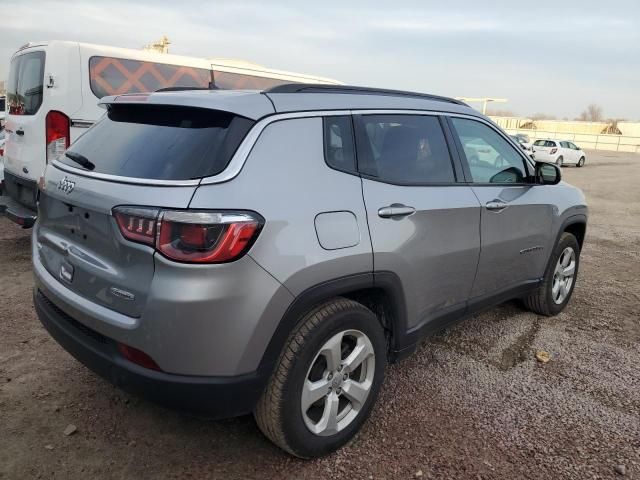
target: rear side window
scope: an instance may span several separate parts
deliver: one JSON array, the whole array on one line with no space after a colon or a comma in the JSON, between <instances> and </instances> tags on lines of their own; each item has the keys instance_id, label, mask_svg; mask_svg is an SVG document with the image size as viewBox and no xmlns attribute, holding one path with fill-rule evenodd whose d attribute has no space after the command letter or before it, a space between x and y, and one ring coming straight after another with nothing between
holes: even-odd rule
<instances>
[{"instance_id":1,"label":"rear side window","mask_svg":"<svg viewBox=\"0 0 640 480\"><path fill-rule=\"evenodd\" d=\"M324 147L325 159L328 165L338 170L351 172L355 171L355 154L352 121L350 116L333 116L324 118Z\"/></svg>"},{"instance_id":2,"label":"rear side window","mask_svg":"<svg viewBox=\"0 0 640 480\"><path fill-rule=\"evenodd\" d=\"M214 85L219 89L234 89L257 90L265 90L282 84L295 83L289 80L284 80L258 76L234 73L219 71L214 69L213 73Z\"/></svg>"},{"instance_id":3,"label":"rear side window","mask_svg":"<svg viewBox=\"0 0 640 480\"><path fill-rule=\"evenodd\" d=\"M435 116L417 115L364 115L359 118L357 131L358 167L361 173L375 177L385 182L410 185L415 184L444 183L455 182L455 177L450 155L439 119Z\"/></svg>"},{"instance_id":4,"label":"rear side window","mask_svg":"<svg viewBox=\"0 0 640 480\"><path fill-rule=\"evenodd\" d=\"M175 87L185 87L208 88L212 79L211 70L191 67L150 62L128 59L121 59L112 57L94 56L89 61L90 90L99 98L110 95L117 95L129 93L154 92L162 88Z\"/></svg>"},{"instance_id":5,"label":"rear side window","mask_svg":"<svg viewBox=\"0 0 640 480\"><path fill-rule=\"evenodd\" d=\"M164 180L180 180L195 179L218 174L225 169L239 145L255 122L230 113L205 109L150 105L113 105L109 106L107 114L73 143L68 152L81 155L95 166L92 171L99 173L128 177ZM58 160L70 166L84 168L63 154Z\"/></svg>"},{"instance_id":6,"label":"rear side window","mask_svg":"<svg viewBox=\"0 0 640 480\"><path fill-rule=\"evenodd\" d=\"M41 51L37 51L16 56L12 59L10 67L10 74L7 83L7 91L6 100L9 106L8 113L14 115L34 115L39 109L43 100L43 89L45 56L45 52Z\"/></svg>"}]
</instances>

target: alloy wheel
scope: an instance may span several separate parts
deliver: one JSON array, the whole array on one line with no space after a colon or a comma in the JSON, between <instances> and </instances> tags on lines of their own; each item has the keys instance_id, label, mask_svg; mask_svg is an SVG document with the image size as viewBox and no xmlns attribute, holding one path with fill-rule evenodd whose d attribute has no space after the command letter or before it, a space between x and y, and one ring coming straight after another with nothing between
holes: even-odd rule
<instances>
[{"instance_id":1,"label":"alloy wheel","mask_svg":"<svg viewBox=\"0 0 640 480\"><path fill-rule=\"evenodd\" d=\"M571 247L567 247L562 252L555 267L552 285L552 295L553 301L557 304L563 303L569 294L574 281L576 265L576 255L574 249Z\"/></svg>"},{"instance_id":2,"label":"alloy wheel","mask_svg":"<svg viewBox=\"0 0 640 480\"><path fill-rule=\"evenodd\" d=\"M375 370L375 355L373 346L370 340L363 332L356 330L345 330L334 335L324 343L313 360L305 378L301 399L301 407L304 421L307 428L316 435L323 436L333 435L343 430L356 418L363 407L372 388Z\"/></svg>"}]
</instances>

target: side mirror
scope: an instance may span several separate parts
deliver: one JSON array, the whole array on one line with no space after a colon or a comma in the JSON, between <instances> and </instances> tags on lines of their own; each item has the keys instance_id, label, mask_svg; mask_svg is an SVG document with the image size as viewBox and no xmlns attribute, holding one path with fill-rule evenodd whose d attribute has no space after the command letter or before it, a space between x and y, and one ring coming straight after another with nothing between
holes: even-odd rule
<instances>
[{"instance_id":1,"label":"side mirror","mask_svg":"<svg viewBox=\"0 0 640 480\"><path fill-rule=\"evenodd\" d=\"M559 167L555 164L544 162L537 161L535 165L535 171L536 181L538 184L549 185L554 185L558 184L561 180L561 171Z\"/></svg>"}]
</instances>

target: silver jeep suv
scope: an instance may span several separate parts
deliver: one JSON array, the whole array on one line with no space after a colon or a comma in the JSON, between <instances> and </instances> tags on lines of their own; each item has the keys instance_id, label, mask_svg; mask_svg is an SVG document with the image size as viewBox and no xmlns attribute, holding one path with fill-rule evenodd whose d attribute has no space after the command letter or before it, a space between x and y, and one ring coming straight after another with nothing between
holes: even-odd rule
<instances>
[{"instance_id":1,"label":"silver jeep suv","mask_svg":"<svg viewBox=\"0 0 640 480\"><path fill-rule=\"evenodd\" d=\"M583 193L561 181L556 165L534 164L508 136L485 117L457 100L429 95L353 87L286 84L264 91L176 91L103 98L106 115L49 166L39 184L39 217L33 233L34 299L39 318L53 337L77 359L118 386L171 407L222 417L253 413L262 432L283 449L298 457L315 457L337 449L355 435L370 413L381 386L386 363L410 354L424 335L487 307L518 297L537 314L555 315L567 305L575 284L588 213Z\"/></svg>"}]
</instances>

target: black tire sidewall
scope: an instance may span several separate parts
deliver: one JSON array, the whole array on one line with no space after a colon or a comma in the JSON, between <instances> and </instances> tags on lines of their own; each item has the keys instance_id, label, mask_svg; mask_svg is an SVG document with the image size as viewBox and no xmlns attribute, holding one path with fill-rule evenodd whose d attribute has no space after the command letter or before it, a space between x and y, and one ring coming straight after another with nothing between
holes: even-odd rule
<instances>
[{"instance_id":1,"label":"black tire sidewall","mask_svg":"<svg viewBox=\"0 0 640 480\"><path fill-rule=\"evenodd\" d=\"M569 302L571 298L577 282L580 262L580 248L576 238L572 234L564 233L555 247L545 277L545 299L551 314L555 315L561 312ZM555 303L552 292L554 271L561 254L566 247L572 247L575 252L576 262L574 278L569 293L562 303L558 304Z\"/></svg>"},{"instance_id":2,"label":"black tire sidewall","mask_svg":"<svg viewBox=\"0 0 640 480\"><path fill-rule=\"evenodd\" d=\"M383 329L375 315L364 308L354 308L337 312L319 324L308 336L299 356L294 361L285 382L283 392L282 417L283 429L287 444L295 450L297 456L308 458L325 455L341 447L354 437L368 417L377 398L384 376L386 361L386 342ZM309 368L318 351L327 340L337 333L349 329L359 330L367 335L373 346L375 354L375 373L371 390L363 408L355 419L343 430L334 435L325 437L316 435L309 431L304 422L300 405L302 388Z\"/></svg>"}]
</instances>

